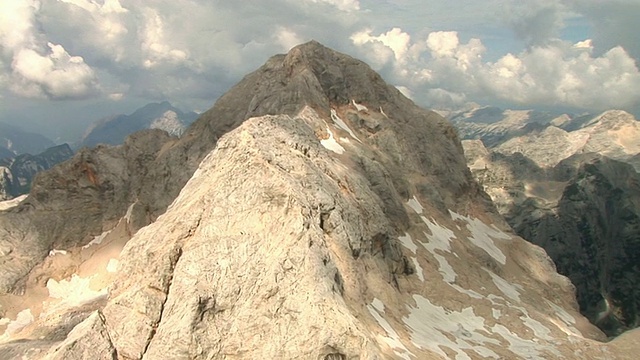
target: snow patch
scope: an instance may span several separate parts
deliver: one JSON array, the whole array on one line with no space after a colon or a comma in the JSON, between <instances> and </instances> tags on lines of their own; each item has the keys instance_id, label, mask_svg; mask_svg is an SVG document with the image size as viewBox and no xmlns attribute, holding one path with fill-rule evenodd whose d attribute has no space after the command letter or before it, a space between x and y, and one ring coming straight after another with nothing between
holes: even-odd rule
<instances>
[{"instance_id":1,"label":"snow patch","mask_svg":"<svg viewBox=\"0 0 640 360\"><path fill-rule=\"evenodd\" d=\"M415 196L412 199L408 200L407 205L413 209L417 214L422 214L424 209Z\"/></svg>"},{"instance_id":2,"label":"snow patch","mask_svg":"<svg viewBox=\"0 0 640 360\"><path fill-rule=\"evenodd\" d=\"M84 249L88 248L93 245L98 245L102 243L106 237L111 231L112 230L108 230L97 236L90 242L82 247L82 249Z\"/></svg>"},{"instance_id":3,"label":"snow patch","mask_svg":"<svg viewBox=\"0 0 640 360\"><path fill-rule=\"evenodd\" d=\"M512 238L495 227L490 227L479 219L467 217L456 213L450 210L448 210L453 220L463 220L467 222L467 229L471 232L471 236L467 239L476 246L484 250L489 255L501 264L506 265L506 257L502 251L495 244L492 238L493 238L506 240Z\"/></svg>"},{"instance_id":4,"label":"snow patch","mask_svg":"<svg viewBox=\"0 0 640 360\"><path fill-rule=\"evenodd\" d=\"M26 194L9 200L1 201L0 202L0 211L7 210L13 208L17 206L24 200L28 197L28 194Z\"/></svg>"},{"instance_id":5,"label":"snow patch","mask_svg":"<svg viewBox=\"0 0 640 360\"><path fill-rule=\"evenodd\" d=\"M429 242L425 243L421 242L425 249L429 251L439 263L439 271L443 277L444 281L450 284L454 283L457 275L454 270L444 256L435 250L451 253L450 241L455 238L455 234L450 229L443 227L436 223L429 220L422 215L421 218L428 227L431 233L431 235L424 233Z\"/></svg>"},{"instance_id":6,"label":"snow patch","mask_svg":"<svg viewBox=\"0 0 640 360\"><path fill-rule=\"evenodd\" d=\"M481 294L475 291L467 289L465 289L460 286L456 284L449 283L450 286L459 292L467 295L472 298L479 299L484 299L485 297Z\"/></svg>"},{"instance_id":7,"label":"snow patch","mask_svg":"<svg viewBox=\"0 0 640 360\"><path fill-rule=\"evenodd\" d=\"M376 298L373 299L371 306L373 306L378 312L383 313L385 312L385 308L384 303L380 300Z\"/></svg>"},{"instance_id":8,"label":"snow patch","mask_svg":"<svg viewBox=\"0 0 640 360\"><path fill-rule=\"evenodd\" d=\"M413 242L413 240L410 235L411 234L405 233L405 235L404 236L400 236L399 239L403 245L415 254L416 254L417 249L417 245Z\"/></svg>"},{"instance_id":9,"label":"snow patch","mask_svg":"<svg viewBox=\"0 0 640 360\"><path fill-rule=\"evenodd\" d=\"M547 304L552 308L558 318L559 317L562 322L564 322L564 325L554 322L554 324L564 332L569 335L576 335L580 336L580 331L575 327L576 321L575 317L570 314L563 308L548 300L546 300Z\"/></svg>"},{"instance_id":10,"label":"snow patch","mask_svg":"<svg viewBox=\"0 0 640 360\"><path fill-rule=\"evenodd\" d=\"M456 239L455 233L449 229L429 220L425 217L421 216L422 221L428 226L431 235L425 234L429 241L428 245L423 244L430 251L438 249L448 252L451 252L451 248L450 246L451 240Z\"/></svg>"},{"instance_id":11,"label":"snow patch","mask_svg":"<svg viewBox=\"0 0 640 360\"><path fill-rule=\"evenodd\" d=\"M530 317L526 309L522 308L519 310L524 310L524 315L520 317L524 325L533 331L536 339L540 339L549 341L553 340L550 329L548 328L538 321Z\"/></svg>"},{"instance_id":12,"label":"snow patch","mask_svg":"<svg viewBox=\"0 0 640 360\"><path fill-rule=\"evenodd\" d=\"M425 280L424 276L424 272L416 257L412 257L412 259L414 266L416 270L416 273L418 277L421 281L423 281Z\"/></svg>"},{"instance_id":13,"label":"snow patch","mask_svg":"<svg viewBox=\"0 0 640 360\"><path fill-rule=\"evenodd\" d=\"M373 304L366 306L371 315L375 318L381 328L382 327L388 336L379 336L390 348L394 350L395 354L402 359L411 360L411 358L416 356L408 350L400 340L399 336L388 321L382 317L381 313L384 313L384 305L379 299L374 299Z\"/></svg>"},{"instance_id":14,"label":"snow patch","mask_svg":"<svg viewBox=\"0 0 640 360\"><path fill-rule=\"evenodd\" d=\"M8 339L12 335L18 332L30 324L35 320L31 310L27 308L19 312L16 317L16 320L12 321L10 319L4 318L0 319L0 325L8 325L4 333L0 338L0 340Z\"/></svg>"},{"instance_id":15,"label":"snow patch","mask_svg":"<svg viewBox=\"0 0 640 360\"><path fill-rule=\"evenodd\" d=\"M466 308L460 312L447 310L442 307L434 305L427 299L419 295L413 295L417 307L409 307L410 314L402 319L410 330L412 342L418 347L428 349L446 358L450 357L440 348L444 345L457 353L455 359L466 360L472 358L464 350L471 350L483 357L500 358L497 354L482 345L487 344L501 345L498 340L487 337L480 332L487 332L484 318L476 316L472 308Z\"/></svg>"},{"instance_id":16,"label":"snow patch","mask_svg":"<svg viewBox=\"0 0 640 360\"><path fill-rule=\"evenodd\" d=\"M528 359L544 359L541 353L542 348L543 347L530 341L525 340L519 337L504 326L500 324L496 324L491 328L491 332L499 335L506 340L509 344L508 349L512 352L521 356Z\"/></svg>"},{"instance_id":17,"label":"snow patch","mask_svg":"<svg viewBox=\"0 0 640 360\"><path fill-rule=\"evenodd\" d=\"M335 139L333 134L329 128L327 126L327 130L329 134L329 138L320 140L322 146L326 147L325 148L338 154L342 154L346 151L345 150Z\"/></svg>"},{"instance_id":18,"label":"snow patch","mask_svg":"<svg viewBox=\"0 0 640 360\"><path fill-rule=\"evenodd\" d=\"M106 268L107 272L112 273L113 273L117 272L117 268L119 263L120 262L116 259L113 258L109 260L109 261Z\"/></svg>"},{"instance_id":19,"label":"snow patch","mask_svg":"<svg viewBox=\"0 0 640 360\"><path fill-rule=\"evenodd\" d=\"M517 287L507 281L501 277L486 269L484 269L491 277L493 281L496 286L504 295L515 301L520 302L520 293Z\"/></svg>"},{"instance_id":20,"label":"snow patch","mask_svg":"<svg viewBox=\"0 0 640 360\"><path fill-rule=\"evenodd\" d=\"M131 222L132 212L134 207L137 202L133 202L128 208L126 212L125 217L124 217L128 224L129 223Z\"/></svg>"},{"instance_id":21,"label":"snow patch","mask_svg":"<svg viewBox=\"0 0 640 360\"><path fill-rule=\"evenodd\" d=\"M361 142L357 136L355 134L342 119L338 116L336 111L333 109L331 109L331 117L335 124L342 129L347 132L355 139L360 142Z\"/></svg>"},{"instance_id":22,"label":"snow patch","mask_svg":"<svg viewBox=\"0 0 640 360\"><path fill-rule=\"evenodd\" d=\"M59 254L64 255L68 254L67 253L67 251L63 250L58 250L54 249L49 252L49 256L54 256Z\"/></svg>"},{"instance_id":23,"label":"snow patch","mask_svg":"<svg viewBox=\"0 0 640 360\"><path fill-rule=\"evenodd\" d=\"M355 107L358 112L363 111L368 111L368 108L366 106L359 104L353 99L352 98L352 103Z\"/></svg>"},{"instance_id":24,"label":"snow patch","mask_svg":"<svg viewBox=\"0 0 640 360\"><path fill-rule=\"evenodd\" d=\"M502 314L501 310L493 308L492 309L492 315L496 320L500 318Z\"/></svg>"},{"instance_id":25,"label":"snow patch","mask_svg":"<svg viewBox=\"0 0 640 360\"><path fill-rule=\"evenodd\" d=\"M91 302L107 295L107 289L103 289L99 291L92 290L89 285L92 277L86 278L82 278L75 274L74 273L70 279L62 279L59 282L53 279L48 279L46 286L49 292L51 298L60 300L56 307L73 308Z\"/></svg>"}]
</instances>

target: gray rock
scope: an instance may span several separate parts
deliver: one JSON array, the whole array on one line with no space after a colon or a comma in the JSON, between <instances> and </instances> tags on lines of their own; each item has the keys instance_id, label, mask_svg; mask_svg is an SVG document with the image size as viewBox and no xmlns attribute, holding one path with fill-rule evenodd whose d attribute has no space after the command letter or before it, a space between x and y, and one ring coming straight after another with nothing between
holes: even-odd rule
<instances>
[{"instance_id":1,"label":"gray rock","mask_svg":"<svg viewBox=\"0 0 640 360\"><path fill-rule=\"evenodd\" d=\"M103 315L99 312L95 312L71 331L63 342L55 346L44 356L43 360L75 360L92 359L117 360L117 354L111 342L105 325Z\"/></svg>"},{"instance_id":2,"label":"gray rock","mask_svg":"<svg viewBox=\"0 0 640 360\"><path fill-rule=\"evenodd\" d=\"M120 254L120 264L102 312L83 322L48 354L58 356L86 356L94 346L123 359L183 359L272 358L350 359L467 357L520 358L582 358L579 350L591 346L586 358L625 358L618 348L590 341L604 336L577 314L573 288L567 278L558 275L543 250L512 235L466 167L461 146L453 127L437 114L417 107L361 62L311 41L273 58L218 100L179 140L160 132L136 134L123 146L81 151L74 159L45 173L26 201L6 214L34 211L11 235L47 219L55 246L82 246L93 229L104 229L125 217L133 235ZM40 216L42 209L67 209L65 221ZM84 210L81 214L65 208L62 199L65 194ZM40 244L39 233L33 232L32 244ZM132 224L149 224L138 231ZM153 135L165 139L155 143Z\"/></svg>"},{"instance_id":3,"label":"gray rock","mask_svg":"<svg viewBox=\"0 0 640 360\"><path fill-rule=\"evenodd\" d=\"M640 275L635 266L640 249L637 243L640 238L638 218L640 211L640 175L630 165L593 153L574 155L560 162L553 168L540 168L531 160L519 153L508 155L481 150L478 144L464 141L468 163L475 176L492 198L500 212L520 236L544 248L554 261L559 272L569 277L577 288L577 297L582 313L611 337L638 325L638 311L637 286Z\"/></svg>"}]
</instances>

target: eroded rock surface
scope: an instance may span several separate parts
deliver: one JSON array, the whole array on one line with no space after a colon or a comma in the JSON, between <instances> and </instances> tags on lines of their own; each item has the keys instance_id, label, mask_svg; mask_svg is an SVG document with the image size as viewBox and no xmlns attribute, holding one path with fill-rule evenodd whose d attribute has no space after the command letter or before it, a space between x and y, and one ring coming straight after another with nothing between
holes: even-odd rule
<instances>
[{"instance_id":1,"label":"eroded rock surface","mask_svg":"<svg viewBox=\"0 0 640 360\"><path fill-rule=\"evenodd\" d=\"M498 214L465 165L462 148L453 127L439 115L417 107L363 63L313 42L293 48L287 55L277 55L218 100L179 140L165 136L167 141L131 143L128 147L100 148L105 154L83 164L81 154L68 164L78 164L82 181L70 188L79 194L101 194L99 205L91 195L80 196L89 208L76 218L90 224L113 222L103 240L95 237L53 243L70 254L50 254L41 265L32 265L28 279L47 277L42 264L64 256L72 256L121 240L141 226L118 255L118 266L95 265L94 277L110 271L108 292L88 293L90 300L69 307L92 312L69 332L39 330L49 322L26 311L20 315L26 325L10 318L11 336L0 348L0 354L27 354L35 359L98 356L94 349L103 349L100 359L188 359L275 358L346 359L530 358L623 359L630 353L626 347L599 343L605 336L578 313L571 282L557 274L546 252L514 235ZM35 201L54 204L64 194L62 181L52 177L9 213L17 214ZM119 169L121 176L104 183L98 169ZM65 277L48 287L50 295L68 284ZM91 272L87 270L68 282L88 283ZM73 233L88 233L88 224Z\"/></svg>"},{"instance_id":2,"label":"eroded rock surface","mask_svg":"<svg viewBox=\"0 0 640 360\"><path fill-rule=\"evenodd\" d=\"M640 229L638 218L640 211L640 176L631 165L593 153L575 155L563 160L553 167L542 168L521 153L506 155L485 149L481 142L465 140L463 144L470 169L492 198L500 212L520 236L544 248L556 264L559 272L568 276L576 286L578 299L582 313L612 337L638 325L638 307L637 286L640 276L635 265L640 251L638 244Z\"/></svg>"}]
</instances>

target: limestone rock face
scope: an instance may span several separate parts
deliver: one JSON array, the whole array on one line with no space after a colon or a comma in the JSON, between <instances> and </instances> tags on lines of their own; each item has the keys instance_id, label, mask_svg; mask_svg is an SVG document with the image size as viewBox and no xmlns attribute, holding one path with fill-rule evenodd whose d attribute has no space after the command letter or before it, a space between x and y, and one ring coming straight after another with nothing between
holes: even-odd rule
<instances>
[{"instance_id":1,"label":"limestone rock face","mask_svg":"<svg viewBox=\"0 0 640 360\"><path fill-rule=\"evenodd\" d=\"M575 165L575 174L567 182L561 197L553 207L543 210L534 203L517 208L512 215L514 228L521 236L545 248L556 264L560 272L568 276L577 287L578 300L583 313L610 335L616 335L625 330L639 325L640 300L638 296L638 281L640 274L636 265L640 259L640 175L630 165L599 156L587 158L582 160Z\"/></svg>"},{"instance_id":2,"label":"limestone rock face","mask_svg":"<svg viewBox=\"0 0 640 360\"><path fill-rule=\"evenodd\" d=\"M24 277L54 249L65 249L86 245L94 237L112 228L125 214L130 207L132 212L130 219L133 229L146 225L149 221L143 205L136 202L136 194L141 192L142 180L157 153L171 138L164 132L157 130L134 134L122 147L101 147L81 150L70 160L41 173L34 181L29 196L16 206L0 213L0 246L7 249L8 254L0 262L0 295L12 292L20 293Z\"/></svg>"},{"instance_id":3,"label":"limestone rock face","mask_svg":"<svg viewBox=\"0 0 640 360\"><path fill-rule=\"evenodd\" d=\"M253 118L219 140L216 148L206 158L165 214L136 234L123 249L118 276L110 290L108 303L102 310L111 340L120 358L320 358L433 358L453 356L576 356L582 336L597 336L598 332L576 318L572 305L572 288L565 278L555 274L546 255L534 246L487 225L478 219L441 211L417 197L402 199L389 179L401 174L391 174L367 135L349 126L362 143L351 137L336 141L344 153L318 139L318 128L336 134L340 128L307 107L298 117L268 116ZM378 193L392 193L405 217L393 219L385 213L385 202ZM367 158L379 167L379 175L358 167L346 167ZM536 334L536 342L529 340L527 332ZM409 193L415 194L415 186L409 181Z\"/></svg>"},{"instance_id":4,"label":"limestone rock face","mask_svg":"<svg viewBox=\"0 0 640 360\"><path fill-rule=\"evenodd\" d=\"M634 244L637 237L636 208L634 204L638 196L635 186L640 155L640 123L631 114L618 110L610 110L596 116L565 116L546 121L520 123L501 118L476 116L460 116L453 120L465 137L482 137L489 145L485 152L479 152L480 145L470 140L463 141L469 167L511 226L523 237L545 248L556 263L560 272L570 277L576 286L581 311L609 335L613 336L637 325L636 287L623 284L636 284L640 279L632 263L638 252ZM633 165L635 170L622 162Z\"/></svg>"},{"instance_id":5,"label":"limestone rock face","mask_svg":"<svg viewBox=\"0 0 640 360\"><path fill-rule=\"evenodd\" d=\"M116 266L94 266L84 266L84 274L47 281L48 294L65 299L68 311L34 313L36 306L0 320L6 328L0 354L18 354L30 343L30 358L169 359L349 359L530 358L623 359L634 351L633 343L603 344L604 335L577 312L574 289L566 277L560 276L544 251L513 234L466 168L461 145L452 126L439 115L416 106L361 62L311 41L273 58L224 95L178 140L169 137L156 143L141 135L122 147L95 149L102 154L80 169L81 182L66 189L82 195L84 213L68 213L88 225L53 230L86 235L91 224L103 224L107 237L126 238ZM38 220L16 216L21 208L56 205L63 194L62 177L40 182L18 207L6 211L29 224ZM70 253L50 255L30 271L28 279L43 278L59 257L84 255L84 247L101 249L98 239L73 240L69 235L55 237L54 244ZM71 301L60 291L87 282L88 301ZM66 320L70 312L85 314L69 333ZM91 288L91 281L102 279L110 288ZM104 167L112 176L95 172ZM34 231L32 242L37 243L40 235ZM83 165L81 153L74 162Z\"/></svg>"},{"instance_id":6,"label":"limestone rock face","mask_svg":"<svg viewBox=\"0 0 640 360\"><path fill-rule=\"evenodd\" d=\"M463 145L467 154L468 163L475 176L494 201L499 211L520 236L544 248L554 261L560 273L568 276L576 286L581 311L611 337L638 325L637 281L640 277L635 266L639 252L637 245L639 227L638 220L640 197L640 176L630 165L593 153L574 155L562 161L552 168L540 168L530 159L519 153L505 155L491 151L478 153L479 144L465 139Z\"/></svg>"}]
</instances>

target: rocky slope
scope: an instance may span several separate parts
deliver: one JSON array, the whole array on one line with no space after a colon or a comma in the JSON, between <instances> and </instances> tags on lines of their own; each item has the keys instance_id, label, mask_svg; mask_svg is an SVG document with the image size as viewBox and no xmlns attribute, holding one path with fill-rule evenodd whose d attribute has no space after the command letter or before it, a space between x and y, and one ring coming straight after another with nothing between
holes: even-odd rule
<instances>
[{"instance_id":1,"label":"rocky slope","mask_svg":"<svg viewBox=\"0 0 640 360\"><path fill-rule=\"evenodd\" d=\"M462 139L467 140L481 140L488 147L493 148L502 143L514 137L525 135L537 129L542 129L550 125L564 123L573 119L573 115L544 112L532 110L505 110L495 107L479 107L467 111L451 113L447 116L459 132Z\"/></svg>"},{"instance_id":2,"label":"rocky slope","mask_svg":"<svg viewBox=\"0 0 640 360\"><path fill-rule=\"evenodd\" d=\"M180 136L184 131L198 116L196 113L190 112L185 113L165 101L160 103L151 103L137 110L133 113L129 115L119 115L109 118L101 120L92 125L87 131L80 143L80 147L85 146L92 147L98 144L110 144L115 145L122 144L127 136L137 131L145 129L158 129L166 131L171 135Z\"/></svg>"},{"instance_id":3,"label":"rocky slope","mask_svg":"<svg viewBox=\"0 0 640 360\"><path fill-rule=\"evenodd\" d=\"M522 236L545 248L557 264L560 272L569 276L577 287L579 303L584 314L611 336L638 325L636 297L637 289L621 282L638 283L640 276L632 264L638 251L629 237L638 237L635 221L636 208L628 204L636 202L639 195L632 184L636 181L640 155L640 123L631 114L617 110L610 110L599 115L575 117L567 115L532 123L527 116L525 122L512 121L501 112L489 112L492 116L470 113L457 116L454 122L464 136L482 138L485 143L479 140L463 141L468 163L474 174L512 227ZM621 181L605 180L590 183L581 177L611 179L619 176ZM628 252L629 259L608 250L610 246ZM590 169L595 173L588 176L577 169ZM583 198L566 195L575 191L583 194ZM584 217L576 218L579 214L586 205ZM635 166L636 171L624 164L613 159ZM626 235L621 237L617 230L623 231Z\"/></svg>"},{"instance_id":4,"label":"rocky slope","mask_svg":"<svg viewBox=\"0 0 640 360\"><path fill-rule=\"evenodd\" d=\"M31 298L32 306L20 308L20 294L7 294L0 303L14 306L3 316L6 329L0 351L1 358L95 359L183 359L279 358L340 359L537 358L624 359L638 349L627 337L605 345L597 341L604 336L577 313L572 284L557 273L543 250L511 234L468 171L456 133L443 117L414 105L363 63L312 41L276 56L229 91L180 138L156 142L157 134L144 133L130 138L124 146L89 149L49 173L20 205L0 214L0 219L15 227L4 238L16 233L38 245L43 234L30 229L44 207L61 206L63 173L75 170L71 199L85 211L72 210L52 230L74 218L92 226L71 228L44 246L50 252L43 261L5 284L5 291L21 287ZM27 257L14 256L19 246L4 249L2 269L12 269ZM98 239L85 236L100 227L104 231ZM86 291L66 295L63 290L75 287ZM150 222L129 239L128 234Z\"/></svg>"},{"instance_id":5,"label":"rocky slope","mask_svg":"<svg viewBox=\"0 0 640 360\"><path fill-rule=\"evenodd\" d=\"M57 164L69 159L73 156L73 152L67 144L64 144L52 147L37 155L23 154L9 158L0 159L0 200L6 200L11 199L29 192L33 180L37 173L50 168Z\"/></svg>"},{"instance_id":6,"label":"rocky slope","mask_svg":"<svg viewBox=\"0 0 640 360\"><path fill-rule=\"evenodd\" d=\"M640 234L638 223L640 196L640 175L630 165L593 153L574 155L562 161L552 168L542 168L521 153L507 155L487 150L479 140L465 140L463 144L470 169L492 198L500 211L520 236L544 248L555 262L559 272L568 276L576 286L578 299L582 313L609 335L613 336L638 325L638 291L637 286L640 275L636 266L640 249L637 244Z\"/></svg>"},{"instance_id":7,"label":"rocky slope","mask_svg":"<svg viewBox=\"0 0 640 360\"><path fill-rule=\"evenodd\" d=\"M506 155L520 153L532 160L541 167L552 167L572 155L591 152L595 152L617 160L637 164L637 156L640 152L640 123L633 115L621 110L610 110L598 115L575 116L568 114L554 114L531 111L504 110L488 107L453 115L449 118L460 133L462 139L480 139L485 146L496 152Z\"/></svg>"}]
</instances>

